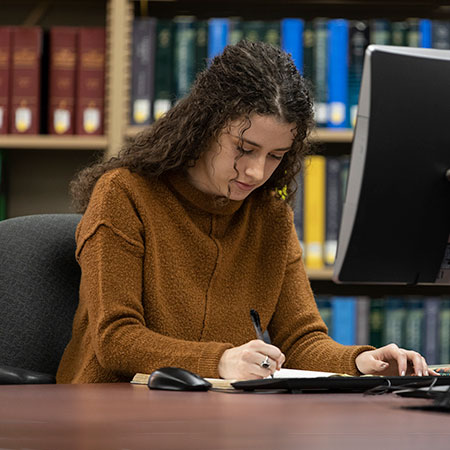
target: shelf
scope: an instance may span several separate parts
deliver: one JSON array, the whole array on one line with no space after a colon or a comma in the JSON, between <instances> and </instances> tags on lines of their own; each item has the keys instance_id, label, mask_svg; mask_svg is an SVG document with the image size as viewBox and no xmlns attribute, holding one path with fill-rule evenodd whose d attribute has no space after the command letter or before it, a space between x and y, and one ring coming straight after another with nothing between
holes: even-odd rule
<instances>
[{"instance_id":1,"label":"shelf","mask_svg":"<svg viewBox=\"0 0 450 450\"><path fill-rule=\"evenodd\" d=\"M308 269L306 270L308 278L311 280L329 280L331 281L333 273L333 268L326 268L324 269Z\"/></svg>"},{"instance_id":2,"label":"shelf","mask_svg":"<svg viewBox=\"0 0 450 450\"><path fill-rule=\"evenodd\" d=\"M353 139L353 129L326 129L323 128L314 130L311 137L314 142L329 143L351 143ZM135 126L128 126L126 132L126 137L133 137L137 134L145 129L147 127Z\"/></svg>"},{"instance_id":3,"label":"shelf","mask_svg":"<svg viewBox=\"0 0 450 450\"><path fill-rule=\"evenodd\" d=\"M64 136L42 135L5 135L0 137L0 148L11 149L15 148L28 149L47 149L70 150L106 150L108 143L106 136Z\"/></svg>"}]
</instances>

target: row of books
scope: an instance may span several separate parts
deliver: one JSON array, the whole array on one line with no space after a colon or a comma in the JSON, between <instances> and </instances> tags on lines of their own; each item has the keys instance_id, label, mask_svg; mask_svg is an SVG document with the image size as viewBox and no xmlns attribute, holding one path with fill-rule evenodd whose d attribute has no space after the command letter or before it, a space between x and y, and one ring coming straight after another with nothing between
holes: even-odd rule
<instances>
[{"instance_id":1,"label":"row of books","mask_svg":"<svg viewBox=\"0 0 450 450\"><path fill-rule=\"evenodd\" d=\"M189 16L179 16L171 20L162 20L150 17L135 17L133 28L131 113L130 122L134 125L147 125L162 115L180 98L187 94L198 72L228 44L234 44L243 39L254 41L263 41L280 46L292 55L297 67L312 83L315 95L316 117L317 124L322 127L344 128L354 125L363 65L365 47L371 43L379 44L421 47L450 48L450 22L424 19L411 19L400 21L378 19L369 21L319 18L308 21L288 17L280 21L245 21L238 18L213 18L206 21Z\"/></svg>"},{"instance_id":2,"label":"row of books","mask_svg":"<svg viewBox=\"0 0 450 450\"><path fill-rule=\"evenodd\" d=\"M313 155L306 159L304 166L297 179L298 186L294 208L294 221L297 234L303 249L303 254L306 267L310 269L322 269L327 266L332 267L335 261L342 212L347 182L350 161L349 156L333 157L326 157L322 155Z\"/></svg>"},{"instance_id":3,"label":"row of books","mask_svg":"<svg viewBox=\"0 0 450 450\"><path fill-rule=\"evenodd\" d=\"M319 296L316 300L321 315L328 327L330 336L338 342L345 345L361 345L368 344L379 347L393 342L401 347L419 352L424 356L429 364L450 364L450 297L401 297L391 298L347 297Z\"/></svg>"},{"instance_id":4,"label":"row of books","mask_svg":"<svg viewBox=\"0 0 450 450\"><path fill-rule=\"evenodd\" d=\"M52 27L47 33L40 27L5 27L0 27L0 134L33 134L46 133L60 135L103 135L104 111L105 45L105 29L101 27Z\"/></svg>"},{"instance_id":5,"label":"row of books","mask_svg":"<svg viewBox=\"0 0 450 450\"><path fill-rule=\"evenodd\" d=\"M5 165L4 161L5 157L5 152L2 150L0 150L0 221L6 219L6 192L5 169Z\"/></svg>"}]
</instances>

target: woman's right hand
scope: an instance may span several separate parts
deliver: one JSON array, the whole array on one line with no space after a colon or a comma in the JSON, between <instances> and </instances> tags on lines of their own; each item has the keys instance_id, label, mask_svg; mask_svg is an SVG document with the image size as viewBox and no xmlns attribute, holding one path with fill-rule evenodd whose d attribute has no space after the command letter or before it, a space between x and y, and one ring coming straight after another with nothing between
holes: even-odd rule
<instances>
[{"instance_id":1,"label":"woman's right hand","mask_svg":"<svg viewBox=\"0 0 450 450\"><path fill-rule=\"evenodd\" d=\"M266 343L261 340L253 340L245 344L226 350L223 354L219 362L218 368L220 377L226 379L240 380L261 379L269 376L281 368L285 360L285 355L276 347ZM268 355L270 367L266 369L260 366L265 359Z\"/></svg>"}]
</instances>

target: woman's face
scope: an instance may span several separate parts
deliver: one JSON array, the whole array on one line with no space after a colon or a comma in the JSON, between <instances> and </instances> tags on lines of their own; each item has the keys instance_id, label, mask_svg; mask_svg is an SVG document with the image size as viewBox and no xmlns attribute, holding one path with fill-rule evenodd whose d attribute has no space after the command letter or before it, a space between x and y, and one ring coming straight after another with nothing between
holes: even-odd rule
<instances>
[{"instance_id":1,"label":"woman's face","mask_svg":"<svg viewBox=\"0 0 450 450\"><path fill-rule=\"evenodd\" d=\"M223 130L217 141L197 161L194 167L188 168L188 174L190 181L197 189L210 194L228 197L232 200L243 200L254 190L263 185L270 177L280 163L285 153L290 150L294 137L293 131L295 124L280 123L274 116L263 116L254 114L250 116L251 124L250 128L246 129L248 125L246 121L236 120ZM244 130L242 143L239 138L242 128ZM239 147L243 152L242 156Z\"/></svg>"}]
</instances>

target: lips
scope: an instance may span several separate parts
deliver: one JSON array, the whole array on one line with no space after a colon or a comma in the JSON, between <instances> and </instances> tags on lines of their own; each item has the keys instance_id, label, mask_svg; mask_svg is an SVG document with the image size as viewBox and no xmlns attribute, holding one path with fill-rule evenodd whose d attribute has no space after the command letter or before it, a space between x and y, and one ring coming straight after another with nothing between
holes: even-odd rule
<instances>
[{"instance_id":1,"label":"lips","mask_svg":"<svg viewBox=\"0 0 450 450\"><path fill-rule=\"evenodd\" d=\"M242 190L245 191L249 191L254 189L255 187L255 185L251 185L238 181L235 180L236 185Z\"/></svg>"}]
</instances>

